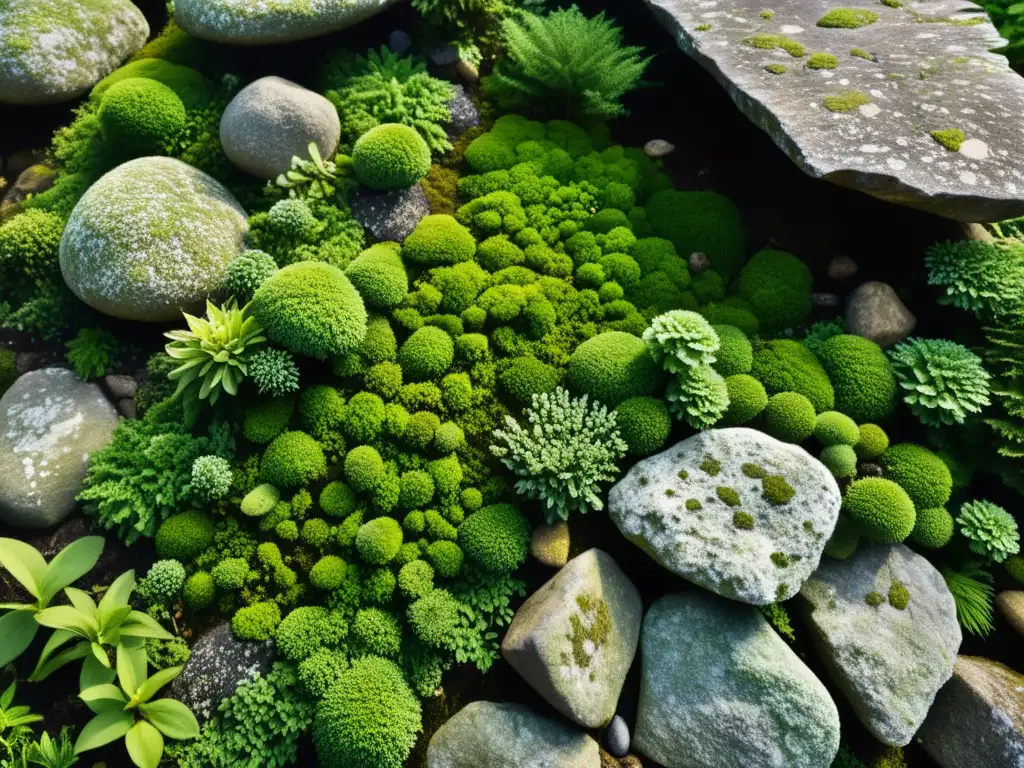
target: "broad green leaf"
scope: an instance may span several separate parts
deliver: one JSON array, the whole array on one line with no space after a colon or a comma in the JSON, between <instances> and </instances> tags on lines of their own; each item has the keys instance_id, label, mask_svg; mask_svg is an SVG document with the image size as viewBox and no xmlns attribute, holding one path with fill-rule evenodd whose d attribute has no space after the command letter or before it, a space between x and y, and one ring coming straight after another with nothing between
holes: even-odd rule
<instances>
[{"instance_id":1,"label":"broad green leaf","mask_svg":"<svg viewBox=\"0 0 1024 768\"><path fill-rule=\"evenodd\" d=\"M79 639L80 636L73 632L63 629L57 629L51 634L43 648L36 666L36 671L45 663L63 646L72 640Z\"/></svg>"},{"instance_id":2,"label":"broad green leaf","mask_svg":"<svg viewBox=\"0 0 1024 768\"><path fill-rule=\"evenodd\" d=\"M139 706L139 711L146 718L159 730L169 738L181 740L196 738L200 732L199 725L194 715L186 705L179 701L171 699L162 699Z\"/></svg>"},{"instance_id":3,"label":"broad green leaf","mask_svg":"<svg viewBox=\"0 0 1024 768\"><path fill-rule=\"evenodd\" d=\"M76 742L74 751L76 755L86 751L99 748L125 736L135 723L133 713L121 711L109 711L97 715L88 722L82 730Z\"/></svg>"},{"instance_id":4,"label":"broad green leaf","mask_svg":"<svg viewBox=\"0 0 1024 768\"><path fill-rule=\"evenodd\" d=\"M37 605L31 603L17 602L10 602L8 603L0 603L0 611L21 610L29 610L33 612L33 615L39 609Z\"/></svg>"},{"instance_id":5,"label":"broad green leaf","mask_svg":"<svg viewBox=\"0 0 1024 768\"><path fill-rule=\"evenodd\" d=\"M40 599L40 586L46 571L47 566L44 558L34 547L16 539L0 538L0 565L4 568L35 598Z\"/></svg>"},{"instance_id":6,"label":"broad green leaf","mask_svg":"<svg viewBox=\"0 0 1024 768\"><path fill-rule=\"evenodd\" d=\"M138 688L137 694L139 699L143 702L147 702L164 686L172 681L179 676L183 668L182 666L177 666L158 671L149 678L144 680Z\"/></svg>"},{"instance_id":7,"label":"broad green leaf","mask_svg":"<svg viewBox=\"0 0 1024 768\"><path fill-rule=\"evenodd\" d=\"M98 633L98 626L93 618L85 615L72 606L57 606L47 608L37 613L35 617L37 622L43 626L55 629L67 629L85 638L90 639Z\"/></svg>"},{"instance_id":8,"label":"broad green leaf","mask_svg":"<svg viewBox=\"0 0 1024 768\"><path fill-rule=\"evenodd\" d=\"M110 663L109 657L104 648L99 643L93 642L89 645L92 652L92 657L102 665L109 668L111 666Z\"/></svg>"},{"instance_id":9,"label":"broad green leaf","mask_svg":"<svg viewBox=\"0 0 1024 768\"><path fill-rule=\"evenodd\" d=\"M18 610L7 613L0 618L0 667L5 666L19 657L26 650L33 640L39 628L39 624L35 621L35 612L31 610Z\"/></svg>"},{"instance_id":10,"label":"broad green leaf","mask_svg":"<svg viewBox=\"0 0 1024 768\"><path fill-rule=\"evenodd\" d=\"M70 585L92 570L102 553L105 541L101 536L87 536L73 542L58 553L50 562L40 584L40 602L44 606L62 589Z\"/></svg>"},{"instance_id":11,"label":"broad green leaf","mask_svg":"<svg viewBox=\"0 0 1024 768\"><path fill-rule=\"evenodd\" d=\"M66 595L76 610L77 610L86 617L96 617L97 609L96 603L89 594L81 590L72 587L68 587L64 590Z\"/></svg>"},{"instance_id":12,"label":"broad green leaf","mask_svg":"<svg viewBox=\"0 0 1024 768\"><path fill-rule=\"evenodd\" d=\"M124 623L133 610L130 605L125 605L117 608L108 616L106 622L101 623L101 631L100 635L102 642L113 645L117 642L121 628Z\"/></svg>"},{"instance_id":13,"label":"broad green leaf","mask_svg":"<svg viewBox=\"0 0 1024 768\"><path fill-rule=\"evenodd\" d=\"M128 616L121 628L121 635L128 637L139 637L169 640L175 637L163 627L157 621L147 614L133 609Z\"/></svg>"},{"instance_id":14,"label":"broad green leaf","mask_svg":"<svg viewBox=\"0 0 1024 768\"><path fill-rule=\"evenodd\" d=\"M79 696L94 714L101 714L108 711L123 711L127 702L127 698L119 687L109 683L91 687L81 691Z\"/></svg>"},{"instance_id":15,"label":"broad green leaf","mask_svg":"<svg viewBox=\"0 0 1024 768\"><path fill-rule=\"evenodd\" d=\"M130 696L135 696L141 686L146 679L147 665L146 653L143 647L131 648L120 644L117 649L117 670L118 680L123 690Z\"/></svg>"},{"instance_id":16,"label":"broad green leaf","mask_svg":"<svg viewBox=\"0 0 1024 768\"><path fill-rule=\"evenodd\" d=\"M84 660L81 669L79 679L79 687L81 691L93 686L111 683L116 679L116 672L100 663L93 655L89 654Z\"/></svg>"},{"instance_id":17,"label":"broad green leaf","mask_svg":"<svg viewBox=\"0 0 1024 768\"><path fill-rule=\"evenodd\" d=\"M104 626L109 623L112 615L118 608L128 605L131 595L136 583L134 570L128 570L115 580L108 589L100 602L98 615L100 626Z\"/></svg>"},{"instance_id":18,"label":"broad green leaf","mask_svg":"<svg viewBox=\"0 0 1024 768\"><path fill-rule=\"evenodd\" d=\"M157 728L144 720L139 720L126 735L125 742L129 754L132 760L138 768L158 768L163 753L164 745L163 737Z\"/></svg>"},{"instance_id":19,"label":"broad green leaf","mask_svg":"<svg viewBox=\"0 0 1024 768\"><path fill-rule=\"evenodd\" d=\"M38 682L44 680L56 671L71 662L79 659L90 658L90 642L86 640L81 640L73 646L67 648L43 661L41 657L35 669L28 679L32 682Z\"/></svg>"}]
</instances>

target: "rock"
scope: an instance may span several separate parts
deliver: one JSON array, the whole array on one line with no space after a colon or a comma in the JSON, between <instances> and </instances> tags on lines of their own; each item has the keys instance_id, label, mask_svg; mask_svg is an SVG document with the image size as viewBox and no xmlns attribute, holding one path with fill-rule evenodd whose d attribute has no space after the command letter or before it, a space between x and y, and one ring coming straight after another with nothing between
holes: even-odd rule
<instances>
[{"instance_id":1,"label":"rock","mask_svg":"<svg viewBox=\"0 0 1024 768\"><path fill-rule=\"evenodd\" d=\"M455 70L457 75L470 84L474 84L478 82L480 77L478 67L471 62L461 58L456 64Z\"/></svg>"},{"instance_id":2,"label":"rock","mask_svg":"<svg viewBox=\"0 0 1024 768\"><path fill-rule=\"evenodd\" d=\"M812 295L812 303L814 307L825 308L837 307L840 303L840 299L837 294L828 292L814 292Z\"/></svg>"},{"instance_id":3,"label":"rock","mask_svg":"<svg viewBox=\"0 0 1024 768\"><path fill-rule=\"evenodd\" d=\"M856 28L819 27L817 22L838 5L830 0L793 0L763 19L761 0L745 0L729 6L729 15L711 17L702 0L645 0L659 21L674 35L680 47L718 80L745 116L768 134L804 173L886 200L961 221L998 221L1024 215L1024 156L1019 151L1019 138L1007 116L1024 113L1024 82L993 49L1006 45L981 8L954 0L862 6L877 15L877 22ZM836 68L809 69L810 52L832 53ZM938 131L963 131L951 141Z\"/></svg>"},{"instance_id":4,"label":"rock","mask_svg":"<svg viewBox=\"0 0 1024 768\"><path fill-rule=\"evenodd\" d=\"M14 184L6 192L0 205L0 221L14 214L16 206L31 195L35 195L45 191L53 186L56 178L56 172L50 167L43 163L37 163L23 170L18 176Z\"/></svg>"},{"instance_id":5,"label":"rock","mask_svg":"<svg viewBox=\"0 0 1024 768\"><path fill-rule=\"evenodd\" d=\"M84 93L144 45L149 35L149 26L143 13L129 0L6 0L0 7L0 103L21 104L50 104L71 100Z\"/></svg>"},{"instance_id":6,"label":"rock","mask_svg":"<svg viewBox=\"0 0 1024 768\"><path fill-rule=\"evenodd\" d=\"M836 280L846 280L851 278L856 275L859 269L857 263L850 257L845 255L841 255L832 258L829 263L827 269L827 274L829 278Z\"/></svg>"},{"instance_id":7,"label":"rock","mask_svg":"<svg viewBox=\"0 0 1024 768\"><path fill-rule=\"evenodd\" d=\"M621 716L616 715L612 720L605 732L605 745L611 755L619 758L623 757L628 753L630 746L630 735L628 726Z\"/></svg>"},{"instance_id":8,"label":"rock","mask_svg":"<svg viewBox=\"0 0 1024 768\"><path fill-rule=\"evenodd\" d=\"M427 747L426 768L567 768L600 768L599 745L590 736L572 729L554 720L538 715L524 705L481 701L474 701L462 709L436 731Z\"/></svg>"},{"instance_id":9,"label":"rock","mask_svg":"<svg viewBox=\"0 0 1024 768\"><path fill-rule=\"evenodd\" d=\"M300 2L268 2L264 0L176 0L175 5L174 20L183 30L196 37L216 42L244 45L257 45L290 42L317 37L352 26L390 7L397 0L304 0Z\"/></svg>"},{"instance_id":10,"label":"rock","mask_svg":"<svg viewBox=\"0 0 1024 768\"><path fill-rule=\"evenodd\" d=\"M952 678L940 691L930 712L918 734L918 739L928 754L943 768L1021 768L1024 764L1024 676L1001 664L980 657L960 656L955 661Z\"/></svg>"},{"instance_id":11,"label":"rock","mask_svg":"<svg viewBox=\"0 0 1024 768\"><path fill-rule=\"evenodd\" d=\"M723 766L758 766L762 768L829 768L839 748L840 725L838 711L827 690L756 609L697 591L663 597L650 608L643 622L641 694L634 740L636 750L669 768L719 768Z\"/></svg>"},{"instance_id":12,"label":"rock","mask_svg":"<svg viewBox=\"0 0 1024 768\"><path fill-rule=\"evenodd\" d=\"M1011 591L1004 591L999 594L995 600L995 604L1000 613L1007 622L1020 634L1024 634L1024 591L1016 590Z\"/></svg>"},{"instance_id":13,"label":"rock","mask_svg":"<svg viewBox=\"0 0 1024 768\"><path fill-rule=\"evenodd\" d=\"M711 268L710 258L703 252L692 252L688 259L688 267L692 276L697 276Z\"/></svg>"},{"instance_id":14,"label":"rock","mask_svg":"<svg viewBox=\"0 0 1024 768\"><path fill-rule=\"evenodd\" d=\"M138 409L136 401L132 398L124 398L117 401L117 408L120 414L127 419L136 419L138 415Z\"/></svg>"},{"instance_id":15,"label":"rock","mask_svg":"<svg viewBox=\"0 0 1024 768\"><path fill-rule=\"evenodd\" d=\"M222 700L232 695L240 684L249 680L258 672L264 674L269 670L276 654L273 641L251 642L236 639L227 621L222 621L202 635L192 648L192 653L181 674L170 686L171 695L190 707L200 722L213 714Z\"/></svg>"},{"instance_id":16,"label":"rock","mask_svg":"<svg viewBox=\"0 0 1024 768\"><path fill-rule=\"evenodd\" d=\"M644 151L647 156L654 159L665 157L673 153L677 147L671 143L662 139L654 139L647 142L644 147Z\"/></svg>"},{"instance_id":17,"label":"rock","mask_svg":"<svg viewBox=\"0 0 1024 768\"><path fill-rule=\"evenodd\" d=\"M116 412L97 385L80 381L71 370L59 368L46 368L27 373L16 380L0 400L0 520L18 528L42 529L57 525L72 512L88 466L88 455L108 444L118 421Z\"/></svg>"},{"instance_id":18,"label":"rock","mask_svg":"<svg viewBox=\"0 0 1024 768\"><path fill-rule=\"evenodd\" d=\"M50 366L59 366L66 361L64 356L51 350L49 351L19 352L16 357L15 366L18 375L23 375L31 371Z\"/></svg>"},{"instance_id":19,"label":"rock","mask_svg":"<svg viewBox=\"0 0 1024 768\"><path fill-rule=\"evenodd\" d=\"M419 183L408 189L379 192L362 187L353 190L350 196L349 203L354 217L379 240L386 241L403 242L423 218L431 213L431 208L421 185Z\"/></svg>"},{"instance_id":20,"label":"rock","mask_svg":"<svg viewBox=\"0 0 1024 768\"><path fill-rule=\"evenodd\" d=\"M108 375L104 377L104 382L113 399L134 398L138 388L138 383L132 376L122 375Z\"/></svg>"},{"instance_id":21,"label":"rock","mask_svg":"<svg viewBox=\"0 0 1024 768\"><path fill-rule=\"evenodd\" d=\"M22 149L12 153L5 164L6 172L10 177L15 178L28 168L33 165L41 163L46 159L46 150L42 149Z\"/></svg>"},{"instance_id":22,"label":"rock","mask_svg":"<svg viewBox=\"0 0 1024 768\"><path fill-rule=\"evenodd\" d=\"M555 576L529 597L516 613L501 645L502 656L546 701L575 722L586 728L604 727L612 720L618 699L638 643L642 613L639 593L608 553L592 548L566 564Z\"/></svg>"},{"instance_id":23,"label":"rock","mask_svg":"<svg viewBox=\"0 0 1024 768\"><path fill-rule=\"evenodd\" d=\"M540 525L533 529L530 542L530 553L538 562L549 567L560 568L565 565L568 559L570 540L569 529L566 521L557 521L553 524Z\"/></svg>"},{"instance_id":24,"label":"rock","mask_svg":"<svg viewBox=\"0 0 1024 768\"><path fill-rule=\"evenodd\" d=\"M392 53L399 55L406 53L412 46L412 41L409 35L405 32L401 30L395 30L390 33L388 40L388 46Z\"/></svg>"},{"instance_id":25,"label":"rock","mask_svg":"<svg viewBox=\"0 0 1024 768\"><path fill-rule=\"evenodd\" d=\"M634 755L628 755L619 761L620 768L643 768L643 765L639 758Z\"/></svg>"},{"instance_id":26,"label":"rock","mask_svg":"<svg viewBox=\"0 0 1024 768\"><path fill-rule=\"evenodd\" d=\"M429 57L430 62L439 67L449 66L454 64L460 60L459 50L454 45L446 45L430 50Z\"/></svg>"},{"instance_id":27,"label":"rock","mask_svg":"<svg viewBox=\"0 0 1024 768\"><path fill-rule=\"evenodd\" d=\"M448 136L453 140L469 129L479 126L481 122L480 113L462 85L454 85L455 95L448 105L449 110L452 116L450 121L445 125Z\"/></svg>"},{"instance_id":28,"label":"rock","mask_svg":"<svg viewBox=\"0 0 1024 768\"><path fill-rule=\"evenodd\" d=\"M986 242L995 242L996 239L992 233L982 225L977 223L962 223L961 230L965 239L970 240L974 240Z\"/></svg>"},{"instance_id":29,"label":"rock","mask_svg":"<svg viewBox=\"0 0 1024 768\"><path fill-rule=\"evenodd\" d=\"M940 572L925 559L903 545L869 545L863 541L857 551L845 561L826 559L800 591L818 650L837 687L842 691L867 729L880 741L891 746L906 746L922 723L939 689L950 678L961 637L954 600ZM909 596L909 602L903 610L891 604L893 590L902 587Z\"/></svg>"},{"instance_id":30,"label":"rock","mask_svg":"<svg viewBox=\"0 0 1024 768\"><path fill-rule=\"evenodd\" d=\"M691 437L662 452L639 462L610 491L608 509L612 520L624 535L669 570L709 590L738 601L762 605L793 597L817 566L824 548L837 522L841 498L839 488L827 468L801 448L748 428L711 429ZM772 490L772 501L764 493Z\"/></svg>"},{"instance_id":31,"label":"rock","mask_svg":"<svg viewBox=\"0 0 1024 768\"><path fill-rule=\"evenodd\" d=\"M846 332L872 340L883 348L890 347L910 335L916 326L916 318L907 308L890 285L876 281L869 281L858 286L848 298L846 306L845 321Z\"/></svg>"},{"instance_id":32,"label":"rock","mask_svg":"<svg viewBox=\"0 0 1024 768\"><path fill-rule=\"evenodd\" d=\"M144 157L124 163L103 176L89 188L73 209L60 243L60 267L67 285L83 301L103 313L123 319L152 322L181 321L181 311L203 315L206 298L220 293L228 264L242 251L249 224L246 213L226 188L210 176L178 160L161 157Z\"/></svg>"},{"instance_id":33,"label":"rock","mask_svg":"<svg viewBox=\"0 0 1024 768\"><path fill-rule=\"evenodd\" d=\"M220 138L225 153L234 165L246 172L263 179L273 180L290 169L293 157L309 158L309 142L314 142L322 157L329 158L336 152L340 139L340 122L336 108L329 100L317 93L281 77L269 76L254 81L238 92L225 109L220 124Z\"/></svg>"}]
</instances>

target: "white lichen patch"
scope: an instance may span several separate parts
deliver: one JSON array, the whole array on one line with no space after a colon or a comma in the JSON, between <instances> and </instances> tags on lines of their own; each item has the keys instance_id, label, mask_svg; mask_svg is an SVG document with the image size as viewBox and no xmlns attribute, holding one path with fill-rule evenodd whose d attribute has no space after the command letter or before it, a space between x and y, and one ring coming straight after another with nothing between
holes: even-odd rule
<instances>
[{"instance_id":1,"label":"white lichen patch","mask_svg":"<svg viewBox=\"0 0 1024 768\"><path fill-rule=\"evenodd\" d=\"M976 160L985 160L988 156L989 152L987 144L983 140L971 138L963 142L960 147L959 152L966 157Z\"/></svg>"},{"instance_id":2,"label":"white lichen patch","mask_svg":"<svg viewBox=\"0 0 1024 768\"><path fill-rule=\"evenodd\" d=\"M883 110L876 104L872 103L872 104L861 105L858 109L859 112L866 117L872 118L878 115Z\"/></svg>"}]
</instances>

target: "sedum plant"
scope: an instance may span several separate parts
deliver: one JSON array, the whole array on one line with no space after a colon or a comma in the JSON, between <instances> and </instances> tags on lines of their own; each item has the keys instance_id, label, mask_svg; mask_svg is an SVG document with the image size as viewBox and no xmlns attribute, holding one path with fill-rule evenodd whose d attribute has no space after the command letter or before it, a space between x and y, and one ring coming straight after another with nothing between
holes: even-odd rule
<instances>
[{"instance_id":1,"label":"sedum plant","mask_svg":"<svg viewBox=\"0 0 1024 768\"><path fill-rule=\"evenodd\" d=\"M516 491L544 504L547 523L567 519L572 512L586 513L591 509L603 509L600 483L614 481L619 473L616 462L625 456L628 447L618 431L615 412L602 405L588 402L587 395L575 400L560 386L552 392L533 395L533 407L524 411L531 428L525 429L511 417L506 417L506 428L493 431L496 442L490 449L507 468L520 477L516 484Z\"/></svg>"},{"instance_id":2,"label":"sedum plant","mask_svg":"<svg viewBox=\"0 0 1024 768\"><path fill-rule=\"evenodd\" d=\"M187 706L174 699L152 699L159 690L179 676L183 667L177 666L161 670L148 678L146 653L143 647L130 648L122 645L117 650L117 686L110 682L87 687L78 695L95 715L83 729L75 745L76 754L102 747L123 737L131 761L139 768L157 768L164 753L164 737L179 740L193 739L200 734L198 722Z\"/></svg>"},{"instance_id":3,"label":"sedum plant","mask_svg":"<svg viewBox=\"0 0 1024 768\"><path fill-rule=\"evenodd\" d=\"M103 551L104 539L98 536L90 536L76 540L63 549L48 564L35 547L15 539L0 538L0 564L35 599L35 603L0 603L0 610L8 611L0 619L0 666L5 666L19 657L34 639L40 626L36 618L59 592L89 572L95 565Z\"/></svg>"},{"instance_id":4,"label":"sedum plant","mask_svg":"<svg viewBox=\"0 0 1024 768\"><path fill-rule=\"evenodd\" d=\"M334 196L335 192L346 184L346 173L351 161L347 156L339 155L332 161L323 158L315 142L309 142L307 150L309 157L305 158L293 155L290 169L276 178L275 184L288 192L289 198L296 198L304 200L327 200Z\"/></svg>"},{"instance_id":5,"label":"sedum plant","mask_svg":"<svg viewBox=\"0 0 1024 768\"><path fill-rule=\"evenodd\" d=\"M1014 517L1003 508L986 500L964 502L956 520L958 528L962 535L969 540L971 551L986 558L989 562L1000 563L1020 551L1018 526Z\"/></svg>"},{"instance_id":6,"label":"sedum plant","mask_svg":"<svg viewBox=\"0 0 1024 768\"><path fill-rule=\"evenodd\" d=\"M963 423L969 415L978 413L989 404L989 375L985 370L979 357L961 345L945 339L926 339L912 338L895 346L888 353L898 385L903 391L903 400L924 425L936 427Z\"/></svg>"},{"instance_id":7,"label":"sedum plant","mask_svg":"<svg viewBox=\"0 0 1024 768\"><path fill-rule=\"evenodd\" d=\"M719 349L720 341L716 332L709 322L699 313L686 310L672 310L654 318L643 334L643 338L652 357L671 373L690 374L694 369L716 362L715 352Z\"/></svg>"}]
</instances>

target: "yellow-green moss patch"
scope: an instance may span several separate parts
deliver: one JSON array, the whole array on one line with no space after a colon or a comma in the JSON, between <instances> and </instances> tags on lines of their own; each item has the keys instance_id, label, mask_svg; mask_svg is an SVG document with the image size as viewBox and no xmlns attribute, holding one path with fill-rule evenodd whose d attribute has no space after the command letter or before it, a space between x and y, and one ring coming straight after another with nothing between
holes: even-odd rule
<instances>
[{"instance_id":1,"label":"yellow-green moss patch","mask_svg":"<svg viewBox=\"0 0 1024 768\"><path fill-rule=\"evenodd\" d=\"M903 3L899 0L880 0L883 5L894 9L898 9L903 7Z\"/></svg>"},{"instance_id":2,"label":"yellow-green moss patch","mask_svg":"<svg viewBox=\"0 0 1024 768\"><path fill-rule=\"evenodd\" d=\"M866 93L856 90L852 90L836 94L825 96L822 101L823 106L830 111L835 112L848 112L866 104L871 103L871 99Z\"/></svg>"},{"instance_id":3,"label":"yellow-green moss patch","mask_svg":"<svg viewBox=\"0 0 1024 768\"><path fill-rule=\"evenodd\" d=\"M697 26L695 29L700 32L709 31L712 29L712 24L705 23Z\"/></svg>"},{"instance_id":4,"label":"yellow-green moss patch","mask_svg":"<svg viewBox=\"0 0 1024 768\"><path fill-rule=\"evenodd\" d=\"M746 530L750 530L754 528L755 521L752 515L746 512L740 511L735 511L733 518L733 524L737 529Z\"/></svg>"},{"instance_id":5,"label":"yellow-green moss patch","mask_svg":"<svg viewBox=\"0 0 1024 768\"><path fill-rule=\"evenodd\" d=\"M780 49L794 57L798 58L806 55L806 50L802 44L797 41L785 36L766 34L760 34L747 37L743 42L752 47L767 50Z\"/></svg>"},{"instance_id":6,"label":"yellow-green moss patch","mask_svg":"<svg viewBox=\"0 0 1024 768\"><path fill-rule=\"evenodd\" d=\"M769 64L763 68L770 73L778 75L784 74L787 71L785 66L780 64Z\"/></svg>"},{"instance_id":7,"label":"yellow-green moss patch","mask_svg":"<svg viewBox=\"0 0 1024 768\"><path fill-rule=\"evenodd\" d=\"M763 496L772 504L778 506L786 504L792 499L795 494L795 490L782 476L769 476L762 479Z\"/></svg>"},{"instance_id":8,"label":"yellow-green moss patch","mask_svg":"<svg viewBox=\"0 0 1024 768\"><path fill-rule=\"evenodd\" d=\"M855 57L874 62L878 59L872 54L864 49L855 47L850 49L850 55Z\"/></svg>"},{"instance_id":9,"label":"yellow-green moss patch","mask_svg":"<svg viewBox=\"0 0 1024 768\"><path fill-rule=\"evenodd\" d=\"M768 476L766 470L757 464L751 463L745 463L740 467L743 474L752 479L762 479Z\"/></svg>"},{"instance_id":10,"label":"yellow-green moss patch","mask_svg":"<svg viewBox=\"0 0 1024 768\"><path fill-rule=\"evenodd\" d=\"M765 9L760 12L760 16L762 19L769 20L775 15L775 12L769 9Z\"/></svg>"},{"instance_id":11,"label":"yellow-green moss patch","mask_svg":"<svg viewBox=\"0 0 1024 768\"><path fill-rule=\"evenodd\" d=\"M731 507L739 506L741 502L739 495L734 489L726 486L721 486L716 488L716 493L719 499L727 505Z\"/></svg>"},{"instance_id":12,"label":"yellow-green moss patch","mask_svg":"<svg viewBox=\"0 0 1024 768\"><path fill-rule=\"evenodd\" d=\"M868 9L854 8L836 8L831 10L818 20L817 26L825 28L855 29L875 23L879 17L877 13Z\"/></svg>"},{"instance_id":13,"label":"yellow-green moss patch","mask_svg":"<svg viewBox=\"0 0 1024 768\"><path fill-rule=\"evenodd\" d=\"M786 568L791 563L789 558L784 552L773 552L770 556L772 563L779 568Z\"/></svg>"},{"instance_id":14,"label":"yellow-green moss patch","mask_svg":"<svg viewBox=\"0 0 1024 768\"><path fill-rule=\"evenodd\" d=\"M946 149L952 152L958 152L961 146L966 140L966 135L961 129L955 128L932 131L930 134L932 138Z\"/></svg>"},{"instance_id":15,"label":"yellow-green moss patch","mask_svg":"<svg viewBox=\"0 0 1024 768\"><path fill-rule=\"evenodd\" d=\"M828 53L818 52L820 53L812 53L806 65L809 68L819 70L827 69L829 70L837 68L839 63L837 57Z\"/></svg>"},{"instance_id":16,"label":"yellow-green moss patch","mask_svg":"<svg viewBox=\"0 0 1024 768\"><path fill-rule=\"evenodd\" d=\"M874 591L865 596L865 602L872 607L877 607L885 602L885 598L881 593Z\"/></svg>"},{"instance_id":17,"label":"yellow-green moss patch","mask_svg":"<svg viewBox=\"0 0 1024 768\"><path fill-rule=\"evenodd\" d=\"M901 611L907 608L910 598L909 592L904 584L898 580L894 580L891 585L888 594L888 600L890 605L894 608Z\"/></svg>"},{"instance_id":18,"label":"yellow-green moss patch","mask_svg":"<svg viewBox=\"0 0 1024 768\"><path fill-rule=\"evenodd\" d=\"M600 646L607 641L612 632L613 626L607 603L601 598L584 595L579 595L576 600L580 612L570 616L571 633L568 637L572 648L572 659L576 666L584 669L590 666L593 655Z\"/></svg>"},{"instance_id":19,"label":"yellow-green moss patch","mask_svg":"<svg viewBox=\"0 0 1024 768\"><path fill-rule=\"evenodd\" d=\"M689 511L696 511L701 510L702 506L699 500L695 498L689 498L685 503L686 509Z\"/></svg>"},{"instance_id":20,"label":"yellow-green moss patch","mask_svg":"<svg viewBox=\"0 0 1024 768\"><path fill-rule=\"evenodd\" d=\"M700 468L707 474L713 477L718 475L721 470L721 463L715 458L707 455L702 461Z\"/></svg>"}]
</instances>

